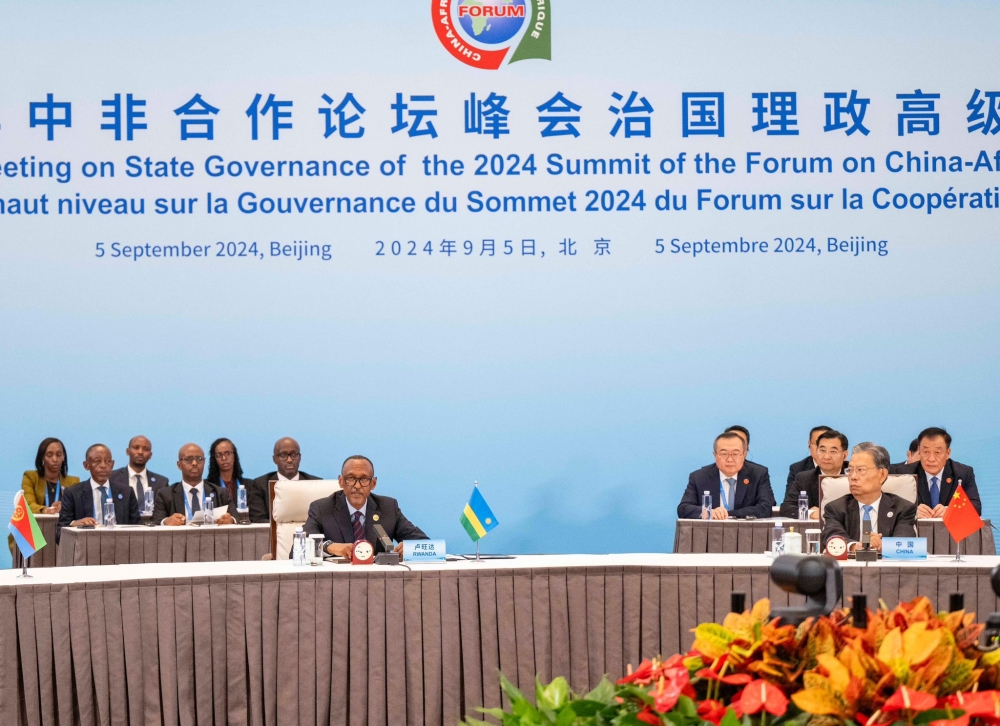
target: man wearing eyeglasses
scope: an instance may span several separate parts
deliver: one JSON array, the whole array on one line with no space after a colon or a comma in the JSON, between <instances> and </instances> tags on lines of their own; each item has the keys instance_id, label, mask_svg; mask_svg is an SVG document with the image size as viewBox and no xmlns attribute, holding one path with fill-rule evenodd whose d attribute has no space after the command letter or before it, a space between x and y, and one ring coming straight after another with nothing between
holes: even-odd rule
<instances>
[{"instance_id":1,"label":"man wearing eyeglasses","mask_svg":"<svg viewBox=\"0 0 1000 726\"><path fill-rule=\"evenodd\" d=\"M105 524L104 509L107 502L113 502L116 524L140 524L138 507L134 492L125 483L108 481L114 466L111 450L103 444L94 444L87 449L83 466L91 474L90 479L71 486L63 491L62 503L57 524L57 542L62 527L71 526L92 526Z\"/></svg>"},{"instance_id":2,"label":"man wearing eyeglasses","mask_svg":"<svg viewBox=\"0 0 1000 726\"><path fill-rule=\"evenodd\" d=\"M278 440L274 446L272 459L276 466L276 470L265 474L251 481L248 493L249 519L253 523L268 523L270 519L270 505L269 482L274 481L289 480L293 481L304 480L319 480L320 478L299 470L301 459L300 447L297 441L290 437L285 437Z\"/></svg>"},{"instance_id":3,"label":"man wearing eyeglasses","mask_svg":"<svg viewBox=\"0 0 1000 726\"><path fill-rule=\"evenodd\" d=\"M960 483L977 513L982 514L982 506L973 468L951 459L951 436L944 428L932 427L922 431L916 439L917 449L916 461L901 465L894 465L891 469L892 474L914 474L917 480L918 494L917 518L942 518Z\"/></svg>"},{"instance_id":4,"label":"man wearing eyeglasses","mask_svg":"<svg viewBox=\"0 0 1000 726\"><path fill-rule=\"evenodd\" d=\"M819 520L819 484L820 476L843 476L845 461L848 454L848 440L845 434L827 428L816 437L814 449L817 462L815 466L797 474L795 478L787 487L780 511L780 516L794 519L798 518L798 498L800 492L806 491L809 501L809 519Z\"/></svg>"},{"instance_id":5,"label":"man wearing eyeglasses","mask_svg":"<svg viewBox=\"0 0 1000 726\"><path fill-rule=\"evenodd\" d=\"M871 549L881 550L883 539L887 537L915 537L916 505L898 496L882 491L882 487L889 475L890 460L887 449L869 442L855 445L847 472L849 479L850 494L835 500L825 506L825 518L822 533L822 541L824 549L828 539L836 535L843 537L849 544L849 550L853 551L860 543L865 521L869 525L871 536Z\"/></svg>"},{"instance_id":6,"label":"man wearing eyeglasses","mask_svg":"<svg viewBox=\"0 0 1000 726\"><path fill-rule=\"evenodd\" d=\"M404 516L399 507L396 499L371 493L377 483L372 462L366 456L354 455L344 461L339 479L341 490L311 504L304 530L307 535L320 534L324 536L323 548L327 554L349 557L353 543L365 539L373 545L377 553L385 550L375 530L375 525L380 524L390 538L398 542L393 551L402 553L402 541L428 539L427 535Z\"/></svg>"},{"instance_id":7,"label":"man wearing eyeglasses","mask_svg":"<svg viewBox=\"0 0 1000 726\"><path fill-rule=\"evenodd\" d=\"M177 466L182 475L182 481L168 487L163 487L155 493L152 523L170 526L180 526L192 521L197 513L205 510L207 496L214 496L214 507L228 506L229 511L221 517L215 519L216 524L234 524L236 514L235 503L230 500L229 494L225 489L203 479L205 463L204 451L196 444L190 443L181 447L178 454Z\"/></svg>"},{"instance_id":8,"label":"man wearing eyeglasses","mask_svg":"<svg viewBox=\"0 0 1000 726\"><path fill-rule=\"evenodd\" d=\"M680 519L697 519L702 517L702 499L704 492L709 492L712 499L711 519L720 519L753 517L762 519L770 517L774 499L767 468L746 461L747 449L745 439L738 433L734 431L724 433L716 437L713 449L715 464L704 467L690 474L687 487L677 510Z\"/></svg>"}]
</instances>

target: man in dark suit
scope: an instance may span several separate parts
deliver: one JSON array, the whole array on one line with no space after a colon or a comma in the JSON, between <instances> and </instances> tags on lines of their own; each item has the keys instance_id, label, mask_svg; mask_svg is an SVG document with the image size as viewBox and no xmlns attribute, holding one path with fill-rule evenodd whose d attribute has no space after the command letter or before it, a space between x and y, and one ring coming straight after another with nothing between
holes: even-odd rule
<instances>
[{"instance_id":1,"label":"man in dark suit","mask_svg":"<svg viewBox=\"0 0 1000 726\"><path fill-rule=\"evenodd\" d=\"M819 433L814 441L817 466L799 473L787 488L780 509L781 516L797 519L799 515L798 510L798 500L800 492L806 491L809 501L809 519L819 520L819 480L821 475L832 476L839 476L843 474L845 461L848 453L848 440L846 436L834 430L828 429Z\"/></svg>"},{"instance_id":2,"label":"man in dark suit","mask_svg":"<svg viewBox=\"0 0 1000 726\"><path fill-rule=\"evenodd\" d=\"M688 485L677 510L679 519L697 519L702 517L702 494L707 491L712 497L712 519L756 517L761 519L770 517L774 499L766 467L746 461L747 450L743 436L736 432L727 432L716 437L713 450L716 463L690 473Z\"/></svg>"},{"instance_id":3,"label":"man in dark suit","mask_svg":"<svg viewBox=\"0 0 1000 726\"><path fill-rule=\"evenodd\" d=\"M171 486L161 488L156 492L152 519L153 523L174 526L183 525L192 520L196 513L205 509L206 498L210 495L214 497L214 507L228 506L227 513L216 519L215 524L234 524L236 515L236 503L230 499L228 491L224 488L203 480L205 461L204 451L196 444L190 443L180 447L177 465L183 480Z\"/></svg>"},{"instance_id":4,"label":"man in dark suit","mask_svg":"<svg viewBox=\"0 0 1000 726\"><path fill-rule=\"evenodd\" d=\"M865 442L854 447L848 472L849 478L850 494L830 502L825 508L822 535L823 548L830 537L839 535L848 541L850 551L860 543L864 522L869 521L871 529L871 548L881 550L883 537L915 537L916 506L902 498L882 491L882 487L889 474L890 461L888 451L883 447Z\"/></svg>"},{"instance_id":5,"label":"man in dark suit","mask_svg":"<svg viewBox=\"0 0 1000 726\"><path fill-rule=\"evenodd\" d=\"M135 494L140 510L144 509L145 492L150 490L154 492L169 485L168 478L148 470L147 463L152 456L151 442L147 437L139 435L132 438L129 442L126 453L130 463L125 467L113 470L110 475L110 481L114 484L124 484L130 487Z\"/></svg>"},{"instance_id":6,"label":"man in dark suit","mask_svg":"<svg viewBox=\"0 0 1000 726\"><path fill-rule=\"evenodd\" d=\"M982 514L982 504L976 483L973 467L951 460L951 436L944 428L930 427L921 432L918 437L919 462L903 465L895 465L890 469L893 474L916 474L918 495L917 518L942 518L960 482L978 514Z\"/></svg>"},{"instance_id":7,"label":"man in dark suit","mask_svg":"<svg viewBox=\"0 0 1000 726\"><path fill-rule=\"evenodd\" d=\"M83 466L91 475L90 479L83 481L64 490L62 496L62 505L57 525L59 529L66 526L82 526L104 524L103 506L106 501L114 502L116 524L140 524L137 502L134 493L126 484L110 482L109 477L114 465L110 449L102 444L95 444L87 449Z\"/></svg>"},{"instance_id":8,"label":"man in dark suit","mask_svg":"<svg viewBox=\"0 0 1000 726\"><path fill-rule=\"evenodd\" d=\"M786 488L792 486L796 476L801 473L816 468L819 464L818 460L817 445L819 435L824 432L834 430L830 427L821 425L812 428L809 433L808 446L810 455L801 460L790 465L786 484Z\"/></svg>"},{"instance_id":9,"label":"man in dark suit","mask_svg":"<svg viewBox=\"0 0 1000 726\"><path fill-rule=\"evenodd\" d=\"M301 458L300 448L295 438L285 437L278 440L274 446L272 459L277 468L251 481L248 493L249 519L253 523L268 523L270 519L270 503L269 482L283 480L319 480L320 478L299 470Z\"/></svg>"},{"instance_id":10,"label":"man in dark suit","mask_svg":"<svg viewBox=\"0 0 1000 726\"><path fill-rule=\"evenodd\" d=\"M339 482L342 490L314 502L310 506L304 529L307 535L322 534L325 539L323 547L328 554L348 557L354 542L364 539L371 543L377 553L385 550L374 528L376 523L382 525L388 537L398 542L393 551L402 552L402 541L428 539L427 535L404 516L394 498L371 494L377 483L372 462L367 457L356 455L350 457L343 463Z\"/></svg>"}]
</instances>

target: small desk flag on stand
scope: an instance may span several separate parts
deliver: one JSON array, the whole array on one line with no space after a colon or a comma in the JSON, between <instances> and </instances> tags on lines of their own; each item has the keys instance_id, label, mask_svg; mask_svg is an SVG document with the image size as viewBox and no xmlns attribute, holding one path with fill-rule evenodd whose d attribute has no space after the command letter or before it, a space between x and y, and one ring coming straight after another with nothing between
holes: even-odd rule
<instances>
[{"instance_id":1,"label":"small desk flag on stand","mask_svg":"<svg viewBox=\"0 0 1000 726\"><path fill-rule=\"evenodd\" d=\"M984 526L984 522L976 511L959 481L954 494L946 509L943 519L943 523L951 536L958 543Z\"/></svg>"},{"instance_id":2,"label":"small desk flag on stand","mask_svg":"<svg viewBox=\"0 0 1000 726\"><path fill-rule=\"evenodd\" d=\"M490 531L498 525L496 518L480 492L476 482L468 503L464 509L460 521L470 537L476 543Z\"/></svg>"},{"instance_id":3,"label":"small desk flag on stand","mask_svg":"<svg viewBox=\"0 0 1000 726\"><path fill-rule=\"evenodd\" d=\"M34 516L24 499L23 492L19 491L15 496L14 511L8 526L9 532L12 536L25 561L36 552L46 545L46 541Z\"/></svg>"}]
</instances>

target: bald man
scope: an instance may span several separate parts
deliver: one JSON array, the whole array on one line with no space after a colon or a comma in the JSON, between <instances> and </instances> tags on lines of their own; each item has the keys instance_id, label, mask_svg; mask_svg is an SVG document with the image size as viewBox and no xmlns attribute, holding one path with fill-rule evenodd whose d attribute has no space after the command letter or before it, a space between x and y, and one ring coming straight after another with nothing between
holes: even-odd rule
<instances>
[{"instance_id":1,"label":"bald man","mask_svg":"<svg viewBox=\"0 0 1000 726\"><path fill-rule=\"evenodd\" d=\"M146 467L153 454L151 443L147 437L138 434L129 441L126 453L129 462L127 466L112 471L110 477L111 484L117 484L126 485L132 489L136 496L140 512L144 510L144 502L145 492L150 491L156 492L161 488L169 486L169 481L167 477L151 471Z\"/></svg>"},{"instance_id":2,"label":"bald man","mask_svg":"<svg viewBox=\"0 0 1000 726\"><path fill-rule=\"evenodd\" d=\"M112 501L114 505L116 524L140 524L138 506L133 491L125 484L116 484L108 480L114 465L113 457L109 448L102 444L94 444L87 449L83 466L90 474L90 478L64 490L60 515L57 525L57 541L62 527L71 526L92 526L104 524L103 507L105 502Z\"/></svg>"},{"instance_id":3,"label":"bald man","mask_svg":"<svg viewBox=\"0 0 1000 726\"><path fill-rule=\"evenodd\" d=\"M301 454L298 442L290 437L285 437L278 440L274 446L272 459L276 466L276 470L265 474L251 481L248 493L249 519L253 523L268 523L270 519L269 481L292 480L319 480L320 478L299 470L301 459Z\"/></svg>"},{"instance_id":4,"label":"bald man","mask_svg":"<svg viewBox=\"0 0 1000 726\"><path fill-rule=\"evenodd\" d=\"M228 505L228 512L215 520L216 524L234 524L236 515L235 502L231 500L227 490L203 479L205 463L204 450L196 444L190 443L180 447L177 464L183 480L171 486L162 488L155 494L152 522L157 525L174 526L185 525L192 520L197 512L206 509L206 498L211 495L215 498L213 508Z\"/></svg>"}]
</instances>

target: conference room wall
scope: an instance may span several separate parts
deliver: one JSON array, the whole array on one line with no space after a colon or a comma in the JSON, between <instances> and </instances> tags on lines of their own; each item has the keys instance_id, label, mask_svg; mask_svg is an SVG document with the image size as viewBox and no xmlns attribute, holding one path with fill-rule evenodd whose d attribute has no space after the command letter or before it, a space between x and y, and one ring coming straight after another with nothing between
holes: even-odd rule
<instances>
[{"instance_id":1,"label":"conference room wall","mask_svg":"<svg viewBox=\"0 0 1000 726\"><path fill-rule=\"evenodd\" d=\"M436 44L426 4L397 2L371 7L143 4L122 15L114 4L38 4L5 7L0 60L22 70L1 84L2 160L35 153L81 161L135 154L160 158L392 158L408 153L412 178L326 183L320 191L463 195L472 187L498 194L643 187L648 205L668 186L694 197L698 188L788 194L859 187L867 201L863 212L659 212L550 216L415 213L412 217L225 217L0 219L0 405L2 510L44 436L61 436L70 452L70 472L79 476L86 445L106 441L122 466L127 437L142 431L154 441L153 469L176 478L175 451L190 439L206 447L219 434L237 441L247 474L268 472L274 438L291 433L302 443L305 471L332 477L346 454L361 451L376 460L380 491L398 498L409 517L457 551L472 549L457 518L476 479L502 525L482 543L488 550L517 552L669 550L675 509L689 471L710 461L711 438L731 422L752 428L751 458L770 467L779 497L788 463L804 456L807 428L821 421L887 445L899 461L909 440L925 425L945 425L955 436L954 458L976 466L988 514L995 519L997 312L995 222L988 210L934 214L871 210L870 193L880 184L909 192L993 184L994 176L889 174L795 178L770 176L610 178L501 180L422 178L416 168L425 153L472 160L481 151L581 157L649 153L653 158L706 151L743 160L745 153L884 156L892 148L966 155L992 141L966 132L966 103L973 89L990 90L980 68L996 51L994 4L926 4L906 16L886 7L828 2L753 6L736 3L644 3L616 13L605 2L556 3L553 60L517 63L492 75L464 67ZM280 260L233 265L229 261L130 263L93 259L96 241L176 243L180 241L309 239L335 245L329 266ZM652 252L656 239L853 235L891 240L888 257L673 257ZM142 185L120 176L101 184L5 179L0 196L182 196L316 193L309 181L164 180ZM547 258L376 258L375 240L478 240L535 238ZM724 90L730 122L725 139L681 139L680 92ZM322 140L317 96L353 89L369 109L363 141ZM777 140L752 131L751 92L797 90L801 137ZM463 134L461 111L470 91L508 93L512 134L499 142ZM440 139L411 139L388 133L394 92L436 94ZM855 88L871 98L869 139L822 132L824 92ZM294 99L295 128L279 141L250 142L244 110L254 92ZM101 101L117 91L149 98L149 128L129 145L99 130ZM648 97L655 108L652 140L610 138L609 93L633 89ZM939 137L896 137L897 92L942 92ZM179 142L172 110L196 92L223 109L212 146ZM539 139L536 106L558 90L584 104L581 139ZM50 92L74 102L75 124L50 143L27 125L27 104ZM562 260L557 242L577 239L580 255ZM594 256L595 238L611 239L611 257Z\"/></svg>"}]
</instances>

